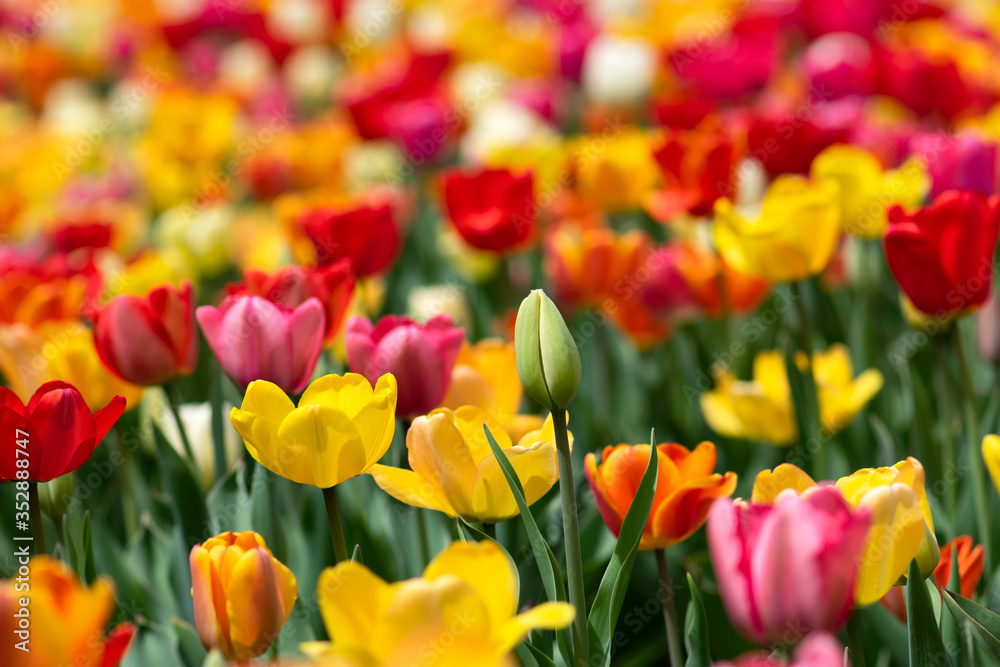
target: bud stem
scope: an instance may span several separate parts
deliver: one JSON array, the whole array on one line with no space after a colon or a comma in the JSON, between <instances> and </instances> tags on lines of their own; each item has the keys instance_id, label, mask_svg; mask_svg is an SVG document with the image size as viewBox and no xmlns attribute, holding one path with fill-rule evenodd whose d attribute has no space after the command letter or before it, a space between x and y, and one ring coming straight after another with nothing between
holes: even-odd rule
<instances>
[{"instance_id":1,"label":"bud stem","mask_svg":"<svg viewBox=\"0 0 1000 667\"><path fill-rule=\"evenodd\" d=\"M336 563L340 563L349 559L349 557L339 511L338 502L336 496L336 486L323 489L323 493L334 549Z\"/></svg>"},{"instance_id":2,"label":"bud stem","mask_svg":"<svg viewBox=\"0 0 1000 667\"><path fill-rule=\"evenodd\" d=\"M576 665L589 665L589 640L587 626L587 613L579 532L578 513L571 455L569 444L566 419L566 411L562 409L553 409L552 415L559 466L559 482L562 507L564 534L564 546L566 555L569 597L576 610L573 636Z\"/></svg>"}]
</instances>

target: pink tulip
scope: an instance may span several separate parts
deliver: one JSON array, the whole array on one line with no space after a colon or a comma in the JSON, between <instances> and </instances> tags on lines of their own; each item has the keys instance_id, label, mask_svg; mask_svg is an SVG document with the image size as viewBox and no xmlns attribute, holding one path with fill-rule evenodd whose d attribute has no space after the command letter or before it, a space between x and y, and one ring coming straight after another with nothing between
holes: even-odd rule
<instances>
[{"instance_id":1,"label":"pink tulip","mask_svg":"<svg viewBox=\"0 0 1000 667\"><path fill-rule=\"evenodd\" d=\"M287 393L296 394L306 386L316 365L322 348L325 326L324 306L317 298L310 298L294 309L274 303L257 296L228 296L219 307L203 306L197 309L196 318L212 350L224 371L241 387L246 387L252 381L260 379L274 383Z\"/></svg>"},{"instance_id":2,"label":"pink tulip","mask_svg":"<svg viewBox=\"0 0 1000 667\"><path fill-rule=\"evenodd\" d=\"M773 657L775 653L753 653L742 656L735 663L727 662L720 662L714 663L713 667L847 667L851 664L844 660L844 648L836 638L825 632L813 632L806 637L794 652L791 662ZM790 637L791 642L798 637Z\"/></svg>"},{"instance_id":3,"label":"pink tulip","mask_svg":"<svg viewBox=\"0 0 1000 667\"><path fill-rule=\"evenodd\" d=\"M945 191L955 189L968 189L977 191L988 197L996 193L998 189L998 147L996 143L985 140L974 134L966 132L950 135L942 133L923 133L913 136L910 142L912 152L922 156L926 160L932 181L932 188L928 196L933 199Z\"/></svg>"},{"instance_id":4,"label":"pink tulip","mask_svg":"<svg viewBox=\"0 0 1000 667\"><path fill-rule=\"evenodd\" d=\"M422 325L405 316L386 315L375 326L367 318L356 316L349 320L345 329L345 343L348 362L352 371L362 374L373 383L384 374L389 373L395 376L398 384L397 413L404 418L425 414L440 405L446 393L451 374L464 339L464 329L454 327L448 315L435 316Z\"/></svg>"},{"instance_id":5,"label":"pink tulip","mask_svg":"<svg viewBox=\"0 0 1000 667\"><path fill-rule=\"evenodd\" d=\"M773 506L742 501L718 500L713 506L708 517L708 537L710 553L723 602L731 621L745 636L761 643L783 641L790 627L802 632L817 630L837 631L846 620L853 605L857 564L863 549L869 521L868 511L853 509L835 488L818 487L800 496L790 491L781 494Z\"/></svg>"}]
</instances>

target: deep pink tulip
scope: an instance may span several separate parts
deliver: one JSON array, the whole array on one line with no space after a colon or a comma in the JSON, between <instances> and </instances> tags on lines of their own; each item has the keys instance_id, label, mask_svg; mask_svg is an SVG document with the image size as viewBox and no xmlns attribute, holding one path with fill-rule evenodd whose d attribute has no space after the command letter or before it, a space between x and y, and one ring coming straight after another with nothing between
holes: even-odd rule
<instances>
[{"instance_id":1,"label":"deep pink tulip","mask_svg":"<svg viewBox=\"0 0 1000 667\"><path fill-rule=\"evenodd\" d=\"M774 657L774 653L753 653L742 656L734 663L728 662L722 662L714 663L713 667L842 667L850 665L844 659L844 648L835 637L825 632L813 632L806 637L796 649L790 662ZM788 632L795 634L797 630L793 629Z\"/></svg>"},{"instance_id":2,"label":"deep pink tulip","mask_svg":"<svg viewBox=\"0 0 1000 667\"><path fill-rule=\"evenodd\" d=\"M968 189L977 191L987 197L997 193L998 175L998 145L967 132L954 135L941 132L916 134L910 141L910 151L925 158L932 181L932 188L929 195L931 199L948 190Z\"/></svg>"},{"instance_id":3,"label":"deep pink tulip","mask_svg":"<svg viewBox=\"0 0 1000 667\"><path fill-rule=\"evenodd\" d=\"M837 631L846 620L853 605L856 575L869 523L868 511L853 509L834 487L818 487L800 496L790 491L779 496L775 504L768 505L726 500L718 500L710 511L708 521L709 548L723 603L734 626L746 636L758 642L782 641L789 628L796 628L803 632L818 630Z\"/></svg>"},{"instance_id":4,"label":"deep pink tulip","mask_svg":"<svg viewBox=\"0 0 1000 667\"><path fill-rule=\"evenodd\" d=\"M197 309L196 318L212 350L224 371L241 387L245 387L255 380L261 379L274 383L287 393L294 394L300 392L308 383L319 357L322 348L325 326L325 315L322 303L317 298L310 298L294 309L273 303L256 295L228 296L219 307L203 306Z\"/></svg>"},{"instance_id":5,"label":"deep pink tulip","mask_svg":"<svg viewBox=\"0 0 1000 667\"><path fill-rule=\"evenodd\" d=\"M425 414L440 405L447 390L451 374L464 339L464 329L454 327L448 315L435 316L422 325L405 316L386 315L375 326L367 318L355 316L348 321L345 330L345 343L348 362L352 371L363 375L373 383L385 373L394 374L398 384L397 413L402 417L411 417Z\"/></svg>"}]
</instances>

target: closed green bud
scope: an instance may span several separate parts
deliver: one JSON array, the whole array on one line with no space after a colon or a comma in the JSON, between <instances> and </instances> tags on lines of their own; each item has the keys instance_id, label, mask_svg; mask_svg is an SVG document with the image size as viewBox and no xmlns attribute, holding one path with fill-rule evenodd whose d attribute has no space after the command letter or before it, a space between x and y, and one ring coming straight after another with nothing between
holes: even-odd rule
<instances>
[{"instance_id":1,"label":"closed green bud","mask_svg":"<svg viewBox=\"0 0 1000 667\"><path fill-rule=\"evenodd\" d=\"M46 514L53 517L60 516L65 513L73 499L74 486L72 474L66 474L47 482L37 483L39 505Z\"/></svg>"},{"instance_id":2,"label":"closed green bud","mask_svg":"<svg viewBox=\"0 0 1000 667\"><path fill-rule=\"evenodd\" d=\"M917 561L922 575L927 578L932 576L941 559L941 552L936 538L932 531L925 524L925 535L920 547L915 557Z\"/></svg>"},{"instance_id":3,"label":"closed green bud","mask_svg":"<svg viewBox=\"0 0 1000 667\"><path fill-rule=\"evenodd\" d=\"M565 409L575 396L581 384L581 363L578 349L561 315L555 305L545 294L543 290L538 289L530 292L519 308L515 329L515 348L517 369L522 385L529 396L550 410Z\"/></svg>"}]
</instances>

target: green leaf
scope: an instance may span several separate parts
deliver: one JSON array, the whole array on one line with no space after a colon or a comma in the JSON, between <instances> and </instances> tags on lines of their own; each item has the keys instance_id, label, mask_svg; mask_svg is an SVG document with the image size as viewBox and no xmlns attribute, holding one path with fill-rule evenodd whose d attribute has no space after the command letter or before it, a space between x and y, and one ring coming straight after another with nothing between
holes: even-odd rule
<instances>
[{"instance_id":1,"label":"green leaf","mask_svg":"<svg viewBox=\"0 0 1000 667\"><path fill-rule=\"evenodd\" d=\"M906 604L908 619L909 653L910 667L938 667L951 664L942 642L940 631L934 613L930 595L919 569L917 562L913 560L909 567L906 589Z\"/></svg>"},{"instance_id":2,"label":"green leaf","mask_svg":"<svg viewBox=\"0 0 1000 667\"><path fill-rule=\"evenodd\" d=\"M592 651L604 656L605 664L610 662L609 649L640 541L651 507L655 491L658 465L658 458L656 454L655 435L651 433L650 455L647 467L623 522L615 548L591 608L588 620Z\"/></svg>"},{"instance_id":3,"label":"green leaf","mask_svg":"<svg viewBox=\"0 0 1000 667\"><path fill-rule=\"evenodd\" d=\"M950 590L945 590L944 595L944 602L966 636L974 638L979 646L987 651L993 658L993 662L1000 662L1000 616Z\"/></svg>"},{"instance_id":4,"label":"green leaf","mask_svg":"<svg viewBox=\"0 0 1000 667\"><path fill-rule=\"evenodd\" d=\"M527 642L522 642L515 648L515 652L524 667L556 667L555 662L539 649Z\"/></svg>"},{"instance_id":5,"label":"green leaf","mask_svg":"<svg viewBox=\"0 0 1000 667\"><path fill-rule=\"evenodd\" d=\"M361 549L360 544L355 544L354 550L351 558L352 562L356 562L363 565L363 561Z\"/></svg>"},{"instance_id":6,"label":"green leaf","mask_svg":"<svg viewBox=\"0 0 1000 667\"><path fill-rule=\"evenodd\" d=\"M246 490L245 479L246 468L242 464L238 464L237 468L216 483L207 495L206 500L207 508L211 523L211 533L217 534L230 530L236 532L252 530L251 513L252 500Z\"/></svg>"},{"instance_id":7,"label":"green leaf","mask_svg":"<svg viewBox=\"0 0 1000 667\"><path fill-rule=\"evenodd\" d=\"M686 612L684 628L685 646L688 656L684 667L711 667L711 660L709 648L709 636L707 616L701 597L700 592L689 572L687 578L691 599Z\"/></svg>"},{"instance_id":8,"label":"green leaf","mask_svg":"<svg viewBox=\"0 0 1000 667\"><path fill-rule=\"evenodd\" d=\"M542 536L525 499L523 489L515 470L484 422L483 427L489 444L512 491L528 536L535 562L539 570L546 595L550 601L566 601L566 594L562 576L553 553ZM569 628L557 633L560 651L568 664L573 664L572 642L569 635Z\"/></svg>"},{"instance_id":9,"label":"green leaf","mask_svg":"<svg viewBox=\"0 0 1000 667\"><path fill-rule=\"evenodd\" d=\"M953 612L941 614L941 630L943 643L951 656L953 661L958 662L962 646L959 634L958 618ZM947 589L960 593L960 570L958 566L957 547L952 544L951 562L952 566ZM948 601L945 596L946 607Z\"/></svg>"},{"instance_id":10,"label":"green leaf","mask_svg":"<svg viewBox=\"0 0 1000 667\"><path fill-rule=\"evenodd\" d=\"M194 627L182 620L174 617L171 621L174 632L178 639L178 648L182 662L185 667L199 667L203 664L207 654L202 644Z\"/></svg>"},{"instance_id":11,"label":"green leaf","mask_svg":"<svg viewBox=\"0 0 1000 667\"><path fill-rule=\"evenodd\" d=\"M189 549L209 536L211 526L199 478L187 460L182 458L166 439L158 427L154 423L153 428L157 456L165 486L170 498L175 520L181 531L186 548Z\"/></svg>"}]
</instances>

